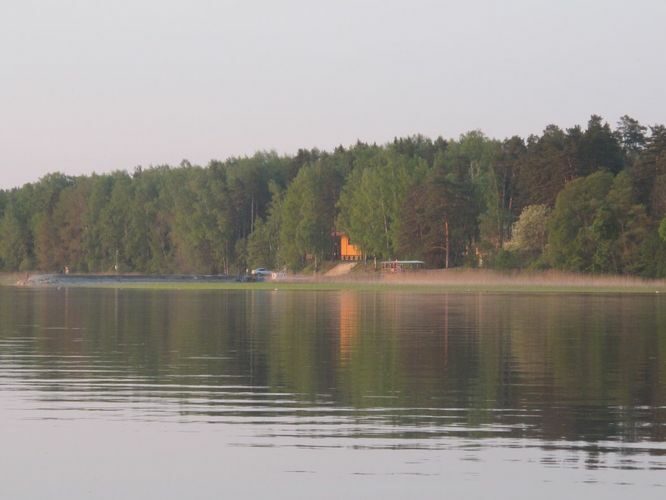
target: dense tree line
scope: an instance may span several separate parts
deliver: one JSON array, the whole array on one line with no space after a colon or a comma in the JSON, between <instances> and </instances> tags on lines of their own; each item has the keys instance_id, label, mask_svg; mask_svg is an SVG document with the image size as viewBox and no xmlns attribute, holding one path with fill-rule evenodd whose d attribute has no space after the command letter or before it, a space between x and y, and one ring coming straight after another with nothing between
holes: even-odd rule
<instances>
[{"instance_id":1,"label":"dense tree line","mask_svg":"<svg viewBox=\"0 0 666 500\"><path fill-rule=\"evenodd\" d=\"M197 167L184 160L178 167L164 166L80 177L51 174L32 184L0 193L0 268L7 271L26 270L57 271L66 267L77 272L232 273L255 265L296 270L317 265L332 254L332 231L345 231L370 259L424 259L431 268L460 266L556 268L584 272L628 273L652 277L666 277L666 126L645 127L630 117L622 117L614 130L598 116L592 116L585 129L577 126L565 130L550 124L541 135L494 140L475 130L452 140L410 136L381 146L361 143L332 151L302 150L290 157L267 152Z\"/></svg>"}]
</instances>

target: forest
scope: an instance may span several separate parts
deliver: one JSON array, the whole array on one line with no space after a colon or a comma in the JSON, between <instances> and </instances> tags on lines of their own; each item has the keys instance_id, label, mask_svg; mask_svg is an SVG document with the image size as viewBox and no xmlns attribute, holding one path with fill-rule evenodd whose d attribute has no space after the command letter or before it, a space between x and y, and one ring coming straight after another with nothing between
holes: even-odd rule
<instances>
[{"instance_id":1,"label":"forest","mask_svg":"<svg viewBox=\"0 0 666 500\"><path fill-rule=\"evenodd\" d=\"M294 156L260 151L250 157L236 157L199 166L184 160L177 166L161 166L76 177L53 173L19 188L0 191L0 270L58 272L66 267L74 272L104 273L113 272L235 274L256 266L293 271L316 270L322 261L332 258L334 230L345 232L369 260L422 259L431 268L459 267L555 269L586 273L629 274L653 278L666 278L666 126L645 126L626 115L613 127L594 114L585 128L548 125L541 135L495 140L476 130L461 135L458 139L428 138L420 135L398 138L384 145L361 143L328 151L301 149Z\"/></svg>"}]
</instances>

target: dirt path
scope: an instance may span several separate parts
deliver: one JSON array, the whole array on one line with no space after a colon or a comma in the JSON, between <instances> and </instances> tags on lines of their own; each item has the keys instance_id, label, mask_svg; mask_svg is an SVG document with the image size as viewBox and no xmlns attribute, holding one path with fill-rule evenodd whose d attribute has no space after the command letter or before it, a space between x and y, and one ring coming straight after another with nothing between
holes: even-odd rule
<instances>
[{"instance_id":1,"label":"dirt path","mask_svg":"<svg viewBox=\"0 0 666 500\"><path fill-rule=\"evenodd\" d=\"M357 264L357 262L342 262L337 265L324 274L325 277L334 277L343 275L349 273Z\"/></svg>"}]
</instances>

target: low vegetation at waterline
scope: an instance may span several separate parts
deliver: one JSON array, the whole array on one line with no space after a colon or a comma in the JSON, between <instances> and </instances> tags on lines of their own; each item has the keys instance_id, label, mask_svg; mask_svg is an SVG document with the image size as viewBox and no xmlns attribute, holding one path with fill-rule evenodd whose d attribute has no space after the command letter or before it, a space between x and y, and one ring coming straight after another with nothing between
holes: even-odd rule
<instances>
[{"instance_id":1,"label":"low vegetation at waterline","mask_svg":"<svg viewBox=\"0 0 666 500\"><path fill-rule=\"evenodd\" d=\"M80 177L51 174L32 184L0 193L0 269L8 272L29 270L86 272L193 273L234 275L253 267L295 271L308 267L318 269L323 260L337 257L331 234L344 231L369 260L420 259L430 268L477 267L496 269L551 269L587 273L612 273L654 278L666 278L666 126L647 127L624 115L614 130L598 116L592 116L585 129L577 126L564 130L551 124L540 135L494 140L475 130L452 140L405 137L382 146L362 143L328 152L301 149L294 157L262 152L250 157L213 161L203 168L184 161L177 167L164 166Z\"/></svg>"},{"instance_id":2,"label":"low vegetation at waterline","mask_svg":"<svg viewBox=\"0 0 666 500\"><path fill-rule=\"evenodd\" d=\"M378 273L360 272L337 277L295 275L255 282L241 282L220 276L108 275L36 275L0 274L0 283L5 285L108 288L168 290L260 290L283 291L295 290L312 291L320 290L361 291L380 291L399 290L413 292L460 292L571 293L666 293L666 280L644 279L632 276L606 275L587 275L554 271L518 271L504 272L474 269L443 269L414 272L390 273Z\"/></svg>"}]
</instances>

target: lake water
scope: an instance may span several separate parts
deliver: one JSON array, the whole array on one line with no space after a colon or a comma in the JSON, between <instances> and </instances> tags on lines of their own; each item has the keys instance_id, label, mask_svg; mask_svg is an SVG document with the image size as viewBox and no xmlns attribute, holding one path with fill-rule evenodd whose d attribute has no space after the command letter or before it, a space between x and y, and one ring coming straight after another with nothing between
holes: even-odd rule
<instances>
[{"instance_id":1,"label":"lake water","mask_svg":"<svg viewBox=\"0 0 666 500\"><path fill-rule=\"evenodd\" d=\"M666 299L663 295L527 294L458 294L334 291L150 291L99 289L0 289L0 499L49 499L386 498L624 498L639 494L641 499L666 498Z\"/></svg>"}]
</instances>

